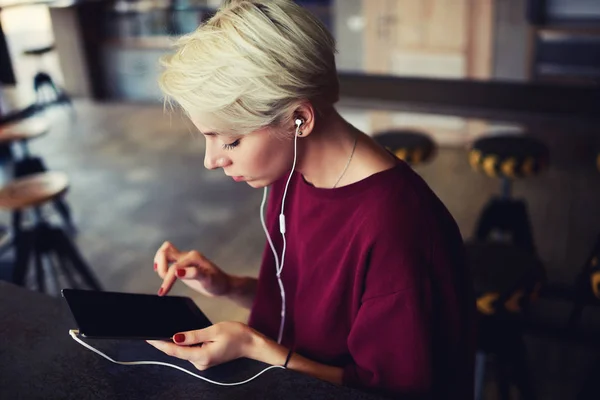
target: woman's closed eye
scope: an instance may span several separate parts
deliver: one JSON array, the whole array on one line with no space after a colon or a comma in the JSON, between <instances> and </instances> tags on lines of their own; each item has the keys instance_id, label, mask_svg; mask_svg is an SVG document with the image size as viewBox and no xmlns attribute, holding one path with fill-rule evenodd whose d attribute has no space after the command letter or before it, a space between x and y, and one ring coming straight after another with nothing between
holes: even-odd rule
<instances>
[{"instance_id":1,"label":"woman's closed eye","mask_svg":"<svg viewBox=\"0 0 600 400\"><path fill-rule=\"evenodd\" d=\"M238 146L240 142L240 139L238 139L233 142L228 144L223 144L223 148L227 150L231 150Z\"/></svg>"}]
</instances>

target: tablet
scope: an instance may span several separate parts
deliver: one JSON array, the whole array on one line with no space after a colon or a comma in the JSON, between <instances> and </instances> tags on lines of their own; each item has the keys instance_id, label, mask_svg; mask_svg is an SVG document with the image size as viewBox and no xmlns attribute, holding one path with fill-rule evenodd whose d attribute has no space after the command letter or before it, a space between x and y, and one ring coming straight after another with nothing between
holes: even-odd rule
<instances>
[{"instance_id":1,"label":"tablet","mask_svg":"<svg viewBox=\"0 0 600 400\"><path fill-rule=\"evenodd\" d=\"M79 330L80 335L87 338L151 340L170 340L175 333L206 328L212 324L189 297L167 296L162 297L155 295L123 293L72 289L63 289L61 292L68 305Z\"/></svg>"}]
</instances>

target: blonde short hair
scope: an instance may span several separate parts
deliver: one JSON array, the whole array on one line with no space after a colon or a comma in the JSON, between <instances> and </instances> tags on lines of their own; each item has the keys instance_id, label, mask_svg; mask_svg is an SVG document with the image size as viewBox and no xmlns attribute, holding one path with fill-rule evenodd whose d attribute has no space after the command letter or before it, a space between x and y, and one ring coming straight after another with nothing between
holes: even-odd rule
<instances>
[{"instance_id":1,"label":"blonde short hair","mask_svg":"<svg viewBox=\"0 0 600 400\"><path fill-rule=\"evenodd\" d=\"M195 31L178 39L175 53L162 58L163 71L159 80L159 84L167 100L179 104L190 117L200 119L203 124L224 134L231 133L244 134L260 128L290 121L297 106L304 101L310 101L317 110L332 105L338 100L339 88L335 62L335 41L324 25L308 11L290 0L226 0L214 16Z\"/></svg>"}]
</instances>

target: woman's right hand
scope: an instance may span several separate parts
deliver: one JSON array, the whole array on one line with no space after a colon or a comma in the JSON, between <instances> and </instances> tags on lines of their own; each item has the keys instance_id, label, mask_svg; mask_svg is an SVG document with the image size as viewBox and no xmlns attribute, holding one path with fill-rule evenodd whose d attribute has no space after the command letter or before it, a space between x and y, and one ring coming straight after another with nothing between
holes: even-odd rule
<instances>
[{"instance_id":1,"label":"woman's right hand","mask_svg":"<svg viewBox=\"0 0 600 400\"><path fill-rule=\"evenodd\" d=\"M232 284L232 277L224 272L218 267L199 252L194 250L185 252L179 250L169 242L165 242L159 249L156 254L154 260L154 269L163 280L161 287L158 292L159 297L168 294L176 280L179 279L189 287L198 292L210 297L229 295Z\"/></svg>"}]
</instances>

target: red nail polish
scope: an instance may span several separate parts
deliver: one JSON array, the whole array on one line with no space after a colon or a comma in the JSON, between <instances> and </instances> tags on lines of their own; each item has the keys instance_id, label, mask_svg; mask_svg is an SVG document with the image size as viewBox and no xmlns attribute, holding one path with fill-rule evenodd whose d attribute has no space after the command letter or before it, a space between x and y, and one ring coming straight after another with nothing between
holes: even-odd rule
<instances>
[{"instance_id":1,"label":"red nail polish","mask_svg":"<svg viewBox=\"0 0 600 400\"><path fill-rule=\"evenodd\" d=\"M154 270L157 270L157 263L154 263Z\"/></svg>"},{"instance_id":2,"label":"red nail polish","mask_svg":"<svg viewBox=\"0 0 600 400\"><path fill-rule=\"evenodd\" d=\"M184 277L186 273L187 272L183 269L177 269L176 272L177 276L180 277Z\"/></svg>"},{"instance_id":3,"label":"red nail polish","mask_svg":"<svg viewBox=\"0 0 600 400\"><path fill-rule=\"evenodd\" d=\"M185 335L183 334L176 334L173 339L177 343L183 343L185 340Z\"/></svg>"},{"instance_id":4,"label":"red nail polish","mask_svg":"<svg viewBox=\"0 0 600 400\"><path fill-rule=\"evenodd\" d=\"M164 290L162 287L161 287L158 292L158 295L161 296L163 294Z\"/></svg>"}]
</instances>

